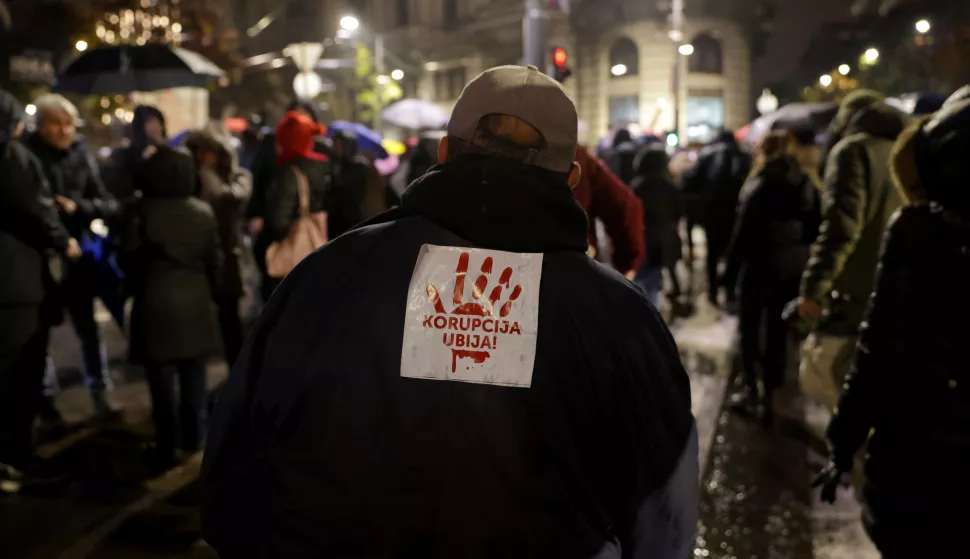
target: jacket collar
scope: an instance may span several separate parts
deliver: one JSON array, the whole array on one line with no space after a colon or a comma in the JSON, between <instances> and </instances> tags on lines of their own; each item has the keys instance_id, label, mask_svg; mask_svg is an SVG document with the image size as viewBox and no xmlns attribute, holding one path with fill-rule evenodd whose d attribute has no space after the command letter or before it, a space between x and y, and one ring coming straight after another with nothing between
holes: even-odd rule
<instances>
[{"instance_id":1,"label":"jacket collar","mask_svg":"<svg viewBox=\"0 0 970 559\"><path fill-rule=\"evenodd\" d=\"M533 167L516 162L506 162L484 157L466 157L460 162L435 166L410 186L402 197L402 209L376 221L387 221L406 215L420 215L478 246L512 252L538 253L567 250L587 251L587 217L567 185Z\"/></svg>"}]
</instances>

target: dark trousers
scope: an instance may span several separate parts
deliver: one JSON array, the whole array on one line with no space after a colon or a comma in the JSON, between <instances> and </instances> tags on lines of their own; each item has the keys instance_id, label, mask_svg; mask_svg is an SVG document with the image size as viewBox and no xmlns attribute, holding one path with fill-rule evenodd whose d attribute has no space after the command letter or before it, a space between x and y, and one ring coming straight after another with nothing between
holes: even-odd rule
<instances>
[{"instance_id":1,"label":"dark trousers","mask_svg":"<svg viewBox=\"0 0 970 559\"><path fill-rule=\"evenodd\" d=\"M43 319L40 307L35 305L0 308L0 462L21 470L26 466L32 455L32 433L33 423L41 402L43 379L46 363L46 351L50 327Z\"/></svg>"},{"instance_id":2,"label":"dark trousers","mask_svg":"<svg viewBox=\"0 0 970 559\"><path fill-rule=\"evenodd\" d=\"M711 303L717 305L719 289L718 265L721 259L725 257L730 240L731 227L723 225L705 225L704 228L707 246L706 263L706 268L708 284L708 296ZM729 288L727 300L733 302L733 290Z\"/></svg>"},{"instance_id":3,"label":"dark trousers","mask_svg":"<svg viewBox=\"0 0 970 559\"><path fill-rule=\"evenodd\" d=\"M99 393L112 388L107 366L106 349L101 342L99 328L95 318L94 309L94 296L80 292L67 292L65 296L64 304L81 345L83 362L82 373L85 378L86 387L93 393Z\"/></svg>"},{"instance_id":4,"label":"dark trousers","mask_svg":"<svg viewBox=\"0 0 970 559\"><path fill-rule=\"evenodd\" d=\"M222 336L226 361L231 369L243 345L243 330L239 312L239 299L235 297L222 298L217 301L219 322Z\"/></svg>"},{"instance_id":5,"label":"dark trousers","mask_svg":"<svg viewBox=\"0 0 970 559\"><path fill-rule=\"evenodd\" d=\"M205 378L206 374L205 363L199 360L182 360L168 364L156 364L145 366L153 406L152 413L156 431L156 443L159 456L164 459L173 459L177 439L180 439L180 447L188 453L200 449L205 419L206 391ZM179 378L180 398L176 404L175 385L175 377Z\"/></svg>"},{"instance_id":6,"label":"dark trousers","mask_svg":"<svg viewBox=\"0 0 970 559\"><path fill-rule=\"evenodd\" d=\"M739 318L741 359L747 387L752 394L757 394L758 379L763 383L765 401L769 401L775 389L783 384L788 355L788 328L781 315L786 304L798 294L798 278L774 285L750 282L741 286Z\"/></svg>"}]
</instances>

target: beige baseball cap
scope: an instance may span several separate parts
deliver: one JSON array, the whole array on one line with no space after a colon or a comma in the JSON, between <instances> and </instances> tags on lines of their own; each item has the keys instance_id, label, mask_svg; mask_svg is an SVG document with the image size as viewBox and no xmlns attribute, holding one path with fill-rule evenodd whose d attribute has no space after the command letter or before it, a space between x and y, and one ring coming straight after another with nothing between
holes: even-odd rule
<instances>
[{"instance_id":1,"label":"beige baseball cap","mask_svg":"<svg viewBox=\"0 0 970 559\"><path fill-rule=\"evenodd\" d=\"M577 146L578 117L575 105L560 84L534 67L507 65L487 70L468 83L456 103L447 127L448 136L462 140L483 149L555 172L565 173L571 171ZM505 146L496 146L484 138L476 138L476 131L482 118L497 114L513 116L533 126L542 136L542 148L513 150Z\"/></svg>"}]
</instances>

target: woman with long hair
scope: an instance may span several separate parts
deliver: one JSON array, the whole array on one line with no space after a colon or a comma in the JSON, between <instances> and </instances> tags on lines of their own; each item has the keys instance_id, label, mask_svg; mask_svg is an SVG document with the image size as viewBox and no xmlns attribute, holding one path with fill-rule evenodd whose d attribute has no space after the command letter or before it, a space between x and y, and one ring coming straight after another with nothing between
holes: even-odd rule
<instances>
[{"instance_id":1,"label":"woman with long hair","mask_svg":"<svg viewBox=\"0 0 970 559\"><path fill-rule=\"evenodd\" d=\"M740 280L740 344L746 396L743 406L752 411L759 407L766 425L770 425L773 418L772 396L783 381L787 357L787 328L782 318L785 305L797 296L801 275L809 256L809 248L816 236L820 221L820 201L817 174L817 151L812 130L797 131L777 130L770 133L763 142L757 163L742 191L739 214L729 247L727 263L721 282L730 289Z\"/></svg>"},{"instance_id":2,"label":"woman with long hair","mask_svg":"<svg viewBox=\"0 0 970 559\"><path fill-rule=\"evenodd\" d=\"M952 97L935 116L928 117L904 131L895 144L891 164L894 180L907 202L896 212L885 233L876 284L863 325L851 370L827 432L832 460L817 482L823 486L822 499L832 503L841 477L852 469L856 452L866 444L863 524L884 558L941 557L953 554L952 537L966 527L970 485L970 371L965 356L970 329L970 207L970 98Z\"/></svg>"}]
</instances>

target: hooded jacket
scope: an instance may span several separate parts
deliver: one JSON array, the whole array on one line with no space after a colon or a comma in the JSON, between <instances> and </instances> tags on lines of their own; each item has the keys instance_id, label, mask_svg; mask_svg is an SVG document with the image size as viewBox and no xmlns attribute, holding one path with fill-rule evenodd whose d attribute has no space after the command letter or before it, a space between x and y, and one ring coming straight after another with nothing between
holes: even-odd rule
<instances>
[{"instance_id":1,"label":"hooded jacket","mask_svg":"<svg viewBox=\"0 0 970 559\"><path fill-rule=\"evenodd\" d=\"M810 258L802 278L800 295L807 299L823 303L823 317L820 329L829 335L855 336L863 316L873 284L883 232L892 214L902 203L892 183L889 168L889 161L893 143L910 119L901 112L883 102L857 112L843 138L828 156L822 200L822 220L818 236L811 248Z\"/></svg>"},{"instance_id":2,"label":"hooded jacket","mask_svg":"<svg viewBox=\"0 0 970 559\"><path fill-rule=\"evenodd\" d=\"M752 163L751 157L740 148L732 133L724 131L715 143L701 150L696 165L683 175L684 193L691 198L695 207L692 212L713 238L712 243L726 245L733 228L740 191L750 171Z\"/></svg>"},{"instance_id":3,"label":"hooded jacket","mask_svg":"<svg viewBox=\"0 0 970 559\"><path fill-rule=\"evenodd\" d=\"M203 533L222 557L356 557L679 558L687 555L696 526L698 470L689 385L674 343L660 316L634 285L586 256L586 218L565 185L526 165L474 156L434 168L406 191L402 207L325 245L290 273L272 297L240 357L214 419L203 467ZM421 256L432 247L451 247L460 266L461 248L510 252L534 262L541 258L541 280L511 290L539 307L530 387L406 377L404 338L410 312L435 313L435 302L423 292L412 298L411 283ZM519 283L524 272L497 270L503 287Z\"/></svg>"},{"instance_id":4,"label":"hooded jacket","mask_svg":"<svg viewBox=\"0 0 970 559\"><path fill-rule=\"evenodd\" d=\"M138 167L143 161L143 152L152 143L147 136L145 128L146 121L150 118L155 118L162 124L162 136L168 138L165 118L162 112L155 107L147 105L138 105L133 112L133 119L130 126L130 132L129 145L118 149L113 152L110 165L105 173L105 183L112 195L121 200L131 200L140 186L134 182Z\"/></svg>"},{"instance_id":5,"label":"hooded jacket","mask_svg":"<svg viewBox=\"0 0 970 559\"><path fill-rule=\"evenodd\" d=\"M908 205L896 212L885 234L877 278L852 368L836 412L827 430L835 463L844 471L850 470L854 454L868 441L866 468L870 514L877 525L893 515L899 517L917 509L927 519L922 525L935 527L936 534L909 534L915 541L941 541L967 518L962 512L970 495L970 413L970 370L966 362L966 342L970 337L970 289L970 195L967 190L970 125L970 99L959 106L947 106L915 132L898 140L893 159L893 173ZM955 175L938 174L947 158Z\"/></svg>"},{"instance_id":6,"label":"hooded jacket","mask_svg":"<svg viewBox=\"0 0 970 559\"><path fill-rule=\"evenodd\" d=\"M222 295L228 298L238 298L243 296L244 288L242 276L243 242L243 221L246 207L252 192L252 177L248 171L239 167L235 151L229 143L228 135L218 122L211 122L203 129L188 135L184 146L192 152L196 163L199 197L211 206L218 222L220 242L224 258ZM205 151L217 155L214 167L199 168L200 155Z\"/></svg>"}]
</instances>

